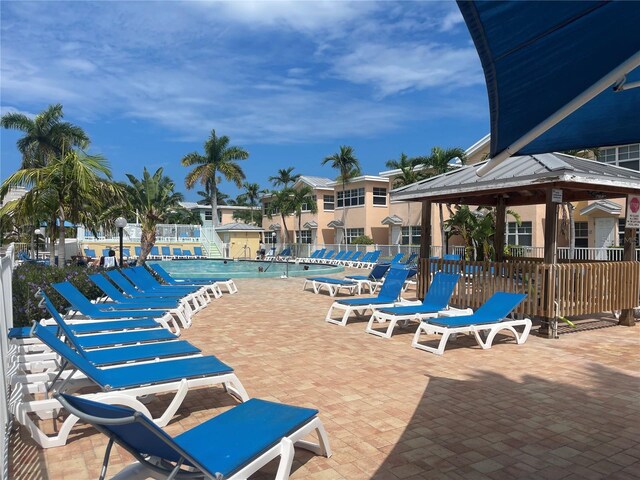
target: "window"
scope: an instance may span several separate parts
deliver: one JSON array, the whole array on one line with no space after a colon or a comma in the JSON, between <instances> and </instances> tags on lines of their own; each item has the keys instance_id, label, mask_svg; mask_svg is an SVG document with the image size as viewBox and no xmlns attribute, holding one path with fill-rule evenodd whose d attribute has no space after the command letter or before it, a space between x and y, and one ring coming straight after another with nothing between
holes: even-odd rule
<instances>
[{"instance_id":1,"label":"window","mask_svg":"<svg viewBox=\"0 0 640 480\"><path fill-rule=\"evenodd\" d=\"M387 189L385 188L374 187L373 190L373 205L386 206L387 204Z\"/></svg>"},{"instance_id":2,"label":"window","mask_svg":"<svg viewBox=\"0 0 640 480\"><path fill-rule=\"evenodd\" d=\"M333 211L335 207L335 196L333 195L324 195L323 198L323 207L325 211Z\"/></svg>"},{"instance_id":3,"label":"window","mask_svg":"<svg viewBox=\"0 0 640 480\"><path fill-rule=\"evenodd\" d=\"M265 243L274 244L274 246L277 242L277 234L274 233L276 232L266 232L265 235Z\"/></svg>"},{"instance_id":4,"label":"window","mask_svg":"<svg viewBox=\"0 0 640 480\"><path fill-rule=\"evenodd\" d=\"M407 226L402 228L401 235L401 245L419 245L421 237L421 226Z\"/></svg>"},{"instance_id":5,"label":"window","mask_svg":"<svg viewBox=\"0 0 640 480\"><path fill-rule=\"evenodd\" d=\"M575 222L575 246L577 247L584 248L588 247L588 222Z\"/></svg>"},{"instance_id":6,"label":"window","mask_svg":"<svg viewBox=\"0 0 640 480\"><path fill-rule=\"evenodd\" d=\"M310 208L308 204L307 203L303 203L301 207L301 211L310 211ZM317 202L317 198L316 195L313 195L312 197L315 204Z\"/></svg>"},{"instance_id":7,"label":"window","mask_svg":"<svg viewBox=\"0 0 640 480\"><path fill-rule=\"evenodd\" d=\"M340 207L348 207L361 205L365 205L365 195L364 188L359 188L357 189L347 190L343 192L337 192L337 205L340 209Z\"/></svg>"},{"instance_id":8,"label":"window","mask_svg":"<svg viewBox=\"0 0 640 480\"><path fill-rule=\"evenodd\" d=\"M275 208L271 208L271 202L264 202L264 214L266 215L270 214L272 215L276 215L280 213L279 209L274 207Z\"/></svg>"},{"instance_id":9,"label":"window","mask_svg":"<svg viewBox=\"0 0 640 480\"><path fill-rule=\"evenodd\" d=\"M619 218L618 225L618 233L619 241L618 245L623 247L624 245L624 239L625 227L626 223L625 218ZM636 234L636 248L640 248L640 235Z\"/></svg>"},{"instance_id":10,"label":"window","mask_svg":"<svg viewBox=\"0 0 640 480\"><path fill-rule=\"evenodd\" d=\"M300 231L296 231L297 238L299 238L302 244L311 244L312 242L312 234L311 230L302 230Z\"/></svg>"},{"instance_id":11,"label":"window","mask_svg":"<svg viewBox=\"0 0 640 480\"><path fill-rule=\"evenodd\" d=\"M347 244L351 244L353 239L364 235L364 228L347 228L346 231L346 242Z\"/></svg>"},{"instance_id":12,"label":"window","mask_svg":"<svg viewBox=\"0 0 640 480\"><path fill-rule=\"evenodd\" d=\"M532 222L528 221L529 222L522 222L520 226L515 222L508 222L507 229L507 244L511 245L532 246Z\"/></svg>"},{"instance_id":13,"label":"window","mask_svg":"<svg viewBox=\"0 0 640 480\"><path fill-rule=\"evenodd\" d=\"M607 163L635 170L640 170L640 144L634 144L617 147L601 148L598 154L598 160Z\"/></svg>"},{"instance_id":14,"label":"window","mask_svg":"<svg viewBox=\"0 0 640 480\"><path fill-rule=\"evenodd\" d=\"M205 210L204 214L205 216L205 221L212 221L212 214L211 210Z\"/></svg>"}]
</instances>

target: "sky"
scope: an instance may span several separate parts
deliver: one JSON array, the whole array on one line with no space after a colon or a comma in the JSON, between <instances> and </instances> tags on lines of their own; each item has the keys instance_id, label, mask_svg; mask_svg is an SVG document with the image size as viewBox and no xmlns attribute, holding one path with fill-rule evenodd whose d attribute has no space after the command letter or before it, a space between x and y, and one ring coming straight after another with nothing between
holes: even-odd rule
<instances>
[{"instance_id":1,"label":"sky","mask_svg":"<svg viewBox=\"0 0 640 480\"><path fill-rule=\"evenodd\" d=\"M386 170L385 161L398 158L402 152L410 156L427 154L433 146L467 148L489 132L488 100L479 58L455 2L402 1L256 2L243 1L229 2L202 1L186 2L107 2L1 1L0 6L0 107L2 114L18 111L31 116L58 102L64 106L64 120L83 127L92 141L89 153L103 155L109 160L115 179L124 180L127 172L140 177L144 166L153 171L161 166L188 200L198 200L196 189L187 191L183 183L187 170L179 160L192 151L203 153L203 144L213 129L250 153L249 159L241 162L248 181L268 187L268 177L291 165L297 173L335 178L336 172L320 163L323 158L339 151L339 145L352 145L366 175ZM0 180L18 169L21 158L15 146L19 131L0 130ZM239 191L225 180L219 188L234 197Z\"/></svg>"}]
</instances>

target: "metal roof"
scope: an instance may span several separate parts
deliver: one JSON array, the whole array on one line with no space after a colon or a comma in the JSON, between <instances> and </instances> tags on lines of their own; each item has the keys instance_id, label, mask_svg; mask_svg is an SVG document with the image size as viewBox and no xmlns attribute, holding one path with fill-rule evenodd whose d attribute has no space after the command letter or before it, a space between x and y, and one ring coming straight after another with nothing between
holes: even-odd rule
<instances>
[{"instance_id":1,"label":"metal roof","mask_svg":"<svg viewBox=\"0 0 640 480\"><path fill-rule=\"evenodd\" d=\"M216 227L216 231L255 231L260 232L265 230L260 227L253 225L235 222L226 224Z\"/></svg>"},{"instance_id":2,"label":"metal roof","mask_svg":"<svg viewBox=\"0 0 640 480\"><path fill-rule=\"evenodd\" d=\"M394 225L399 226L397 225L402 225L403 221L403 219L399 216L395 214L394 215L388 216L384 218L381 222L384 225Z\"/></svg>"},{"instance_id":3,"label":"metal roof","mask_svg":"<svg viewBox=\"0 0 640 480\"><path fill-rule=\"evenodd\" d=\"M622 210L622 205L612 201L604 199L606 200L599 200L595 202L580 210L580 215L587 215L597 210L613 215L619 215Z\"/></svg>"},{"instance_id":4,"label":"metal roof","mask_svg":"<svg viewBox=\"0 0 640 480\"><path fill-rule=\"evenodd\" d=\"M332 188L327 184L334 182L331 178L315 176L301 175L298 181L301 181L315 188L324 188L328 189Z\"/></svg>"},{"instance_id":5,"label":"metal roof","mask_svg":"<svg viewBox=\"0 0 640 480\"><path fill-rule=\"evenodd\" d=\"M565 201L575 201L579 195L583 199L597 198L596 191L615 193L620 197L627 193L640 192L640 172L595 161L559 153L549 153L512 157L509 161L499 165L482 177L477 176L476 171L488 161L470 165L393 190L390 195L392 201L440 199L453 202L458 198L464 198L465 203L473 198L485 196L487 200L492 193L509 191L510 205L540 203L534 198L527 199L518 197L533 197L532 191L539 192L554 185L559 187L582 189L582 193L574 198L569 198ZM591 196L585 194L587 188L592 188Z\"/></svg>"}]
</instances>

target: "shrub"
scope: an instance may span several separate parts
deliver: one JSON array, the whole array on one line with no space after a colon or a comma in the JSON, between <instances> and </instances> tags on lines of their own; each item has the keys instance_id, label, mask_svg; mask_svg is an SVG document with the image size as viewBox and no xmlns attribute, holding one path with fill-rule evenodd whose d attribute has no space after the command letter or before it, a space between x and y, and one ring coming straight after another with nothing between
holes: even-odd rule
<instances>
[{"instance_id":1,"label":"shrub","mask_svg":"<svg viewBox=\"0 0 640 480\"><path fill-rule=\"evenodd\" d=\"M351 244L367 245L371 245L374 244L373 240L369 237L366 235L362 235L355 238L351 241Z\"/></svg>"},{"instance_id":2,"label":"shrub","mask_svg":"<svg viewBox=\"0 0 640 480\"><path fill-rule=\"evenodd\" d=\"M69 281L79 289L87 298L92 299L98 298L101 294L100 290L88 279L87 274L97 272L96 268L81 266L68 266L64 268L53 267L46 265L31 263L23 263L14 269L12 282L14 326L29 326L33 320L39 320L46 315L43 310L38 307L39 299L34 296L39 289L43 289L60 312L64 311L69 305L55 290L51 285L58 282Z\"/></svg>"}]
</instances>

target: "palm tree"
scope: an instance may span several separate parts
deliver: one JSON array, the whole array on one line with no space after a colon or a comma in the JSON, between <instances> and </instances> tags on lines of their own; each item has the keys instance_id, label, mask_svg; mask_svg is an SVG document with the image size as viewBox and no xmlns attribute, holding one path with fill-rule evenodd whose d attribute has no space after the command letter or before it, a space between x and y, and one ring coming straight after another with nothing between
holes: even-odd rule
<instances>
[{"instance_id":1,"label":"palm tree","mask_svg":"<svg viewBox=\"0 0 640 480\"><path fill-rule=\"evenodd\" d=\"M351 146L342 145L339 152L324 158L321 165L326 165L327 163L331 163L331 167L335 169L339 172L339 180L342 184L343 200L344 202L344 193L346 190L346 185L350 179L360 175L360 164ZM344 241L346 244L346 207L343 203L342 219L343 227L345 235L342 236Z\"/></svg>"},{"instance_id":2,"label":"palm tree","mask_svg":"<svg viewBox=\"0 0 640 480\"><path fill-rule=\"evenodd\" d=\"M259 187L261 186L257 183L244 182L243 187L245 192L237 197L237 204L247 203L250 208L249 213L250 223L254 223L253 213L254 215L254 209L258 204L262 194L267 192Z\"/></svg>"},{"instance_id":3,"label":"palm tree","mask_svg":"<svg viewBox=\"0 0 640 480\"><path fill-rule=\"evenodd\" d=\"M284 235L283 244L289 243L290 237L286 221L286 217L294 213L292 198L294 194L294 190L290 188L271 192L272 198L265 213L270 220L275 215L279 213L282 220L284 231Z\"/></svg>"},{"instance_id":4,"label":"palm tree","mask_svg":"<svg viewBox=\"0 0 640 480\"><path fill-rule=\"evenodd\" d=\"M50 235L53 244L53 228L58 222L59 246L59 267L65 267L65 221L82 222L87 219L90 211L95 211L103 207L101 199L117 194L119 189L111 181L111 173L107 161L102 157L88 155L80 151L72 150L60 157L51 157L47 165L40 167L32 167L19 170L5 180L0 190L0 196L4 196L9 188L17 186L31 187L30 195L25 196L23 201L15 204L16 209L27 207L41 209L49 214ZM50 260L53 264L55 255L52 255Z\"/></svg>"},{"instance_id":5,"label":"palm tree","mask_svg":"<svg viewBox=\"0 0 640 480\"><path fill-rule=\"evenodd\" d=\"M60 121L63 117L62 104L51 105L33 119L21 113L14 112L3 115L0 121L0 125L4 128L23 131L25 135L17 141L17 146L22 156L22 168L42 167L48 164L52 159L63 155L65 150L74 147L87 148L90 142L88 136L81 128L70 123Z\"/></svg>"},{"instance_id":6,"label":"palm tree","mask_svg":"<svg viewBox=\"0 0 640 480\"><path fill-rule=\"evenodd\" d=\"M278 169L278 175L269 177L269 181L276 187L282 186L284 190L290 186L288 185L294 183L300 178L301 174L291 174L296 167L289 167L286 169Z\"/></svg>"},{"instance_id":7,"label":"palm tree","mask_svg":"<svg viewBox=\"0 0 640 480\"><path fill-rule=\"evenodd\" d=\"M193 152L184 156L181 161L183 166L196 166L186 175L185 182L187 189L193 188L199 182L206 187L209 186L212 215L212 219L214 227L218 225L217 203L217 186L219 173L229 181L234 182L239 189L245 177L243 170L236 162L240 160L244 160L249 157L249 153L241 147L229 146L230 139L226 136L217 137L215 130L212 130L210 136L204 145L205 155Z\"/></svg>"},{"instance_id":8,"label":"palm tree","mask_svg":"<svg viewBox=\"0 0 640 480\"><path fill-rule=\"evenodd\" d=\"M317 213L317 203L313 196L313 190L309 185L304 185L300 189L294 190L293 189L290 198L291 207L298 219L298 233L297 237L298 253L301 253L301 233L302 229L301 218L303 206L306 206L308 211L314 214Z\"/></svg>"},{"instance_id":9,"label":"palm tree","mask_svg":"<svg viewBox=\"0 0 640 480\"><path fill-rule=\"evenodd\" d=\"M432 148L430 155L426 156L416 157L415 160L417 164L423 164L425 168L425 177L436 176L458 168L450 163L453 159L458 158L463 165L466 161L466 155L464 150L457 147L444 149L436 146ZM445 230L443 210L443 205L439 202L439 216L441 231L441 240L444 249Z\"/></svg>"},{"instance_id":10,"label":"palm tree","mask_svg":"<svg viewBox=\"0 0 640 480\"><path fill-rule=\"evenodd\" d=\"M143 265L156 240L156 225L165 222L167 217L173 212L182 208L179 202L183 200L182 193L174 192L175 184L168 176L163 176L163 169L159 168L152 176L145 167L141 180L130 174L126 174L131 185L127 186L127 195L131 210L137 210L141 219L141 255L137 261Z\"/></svg>"}]
</instances>

